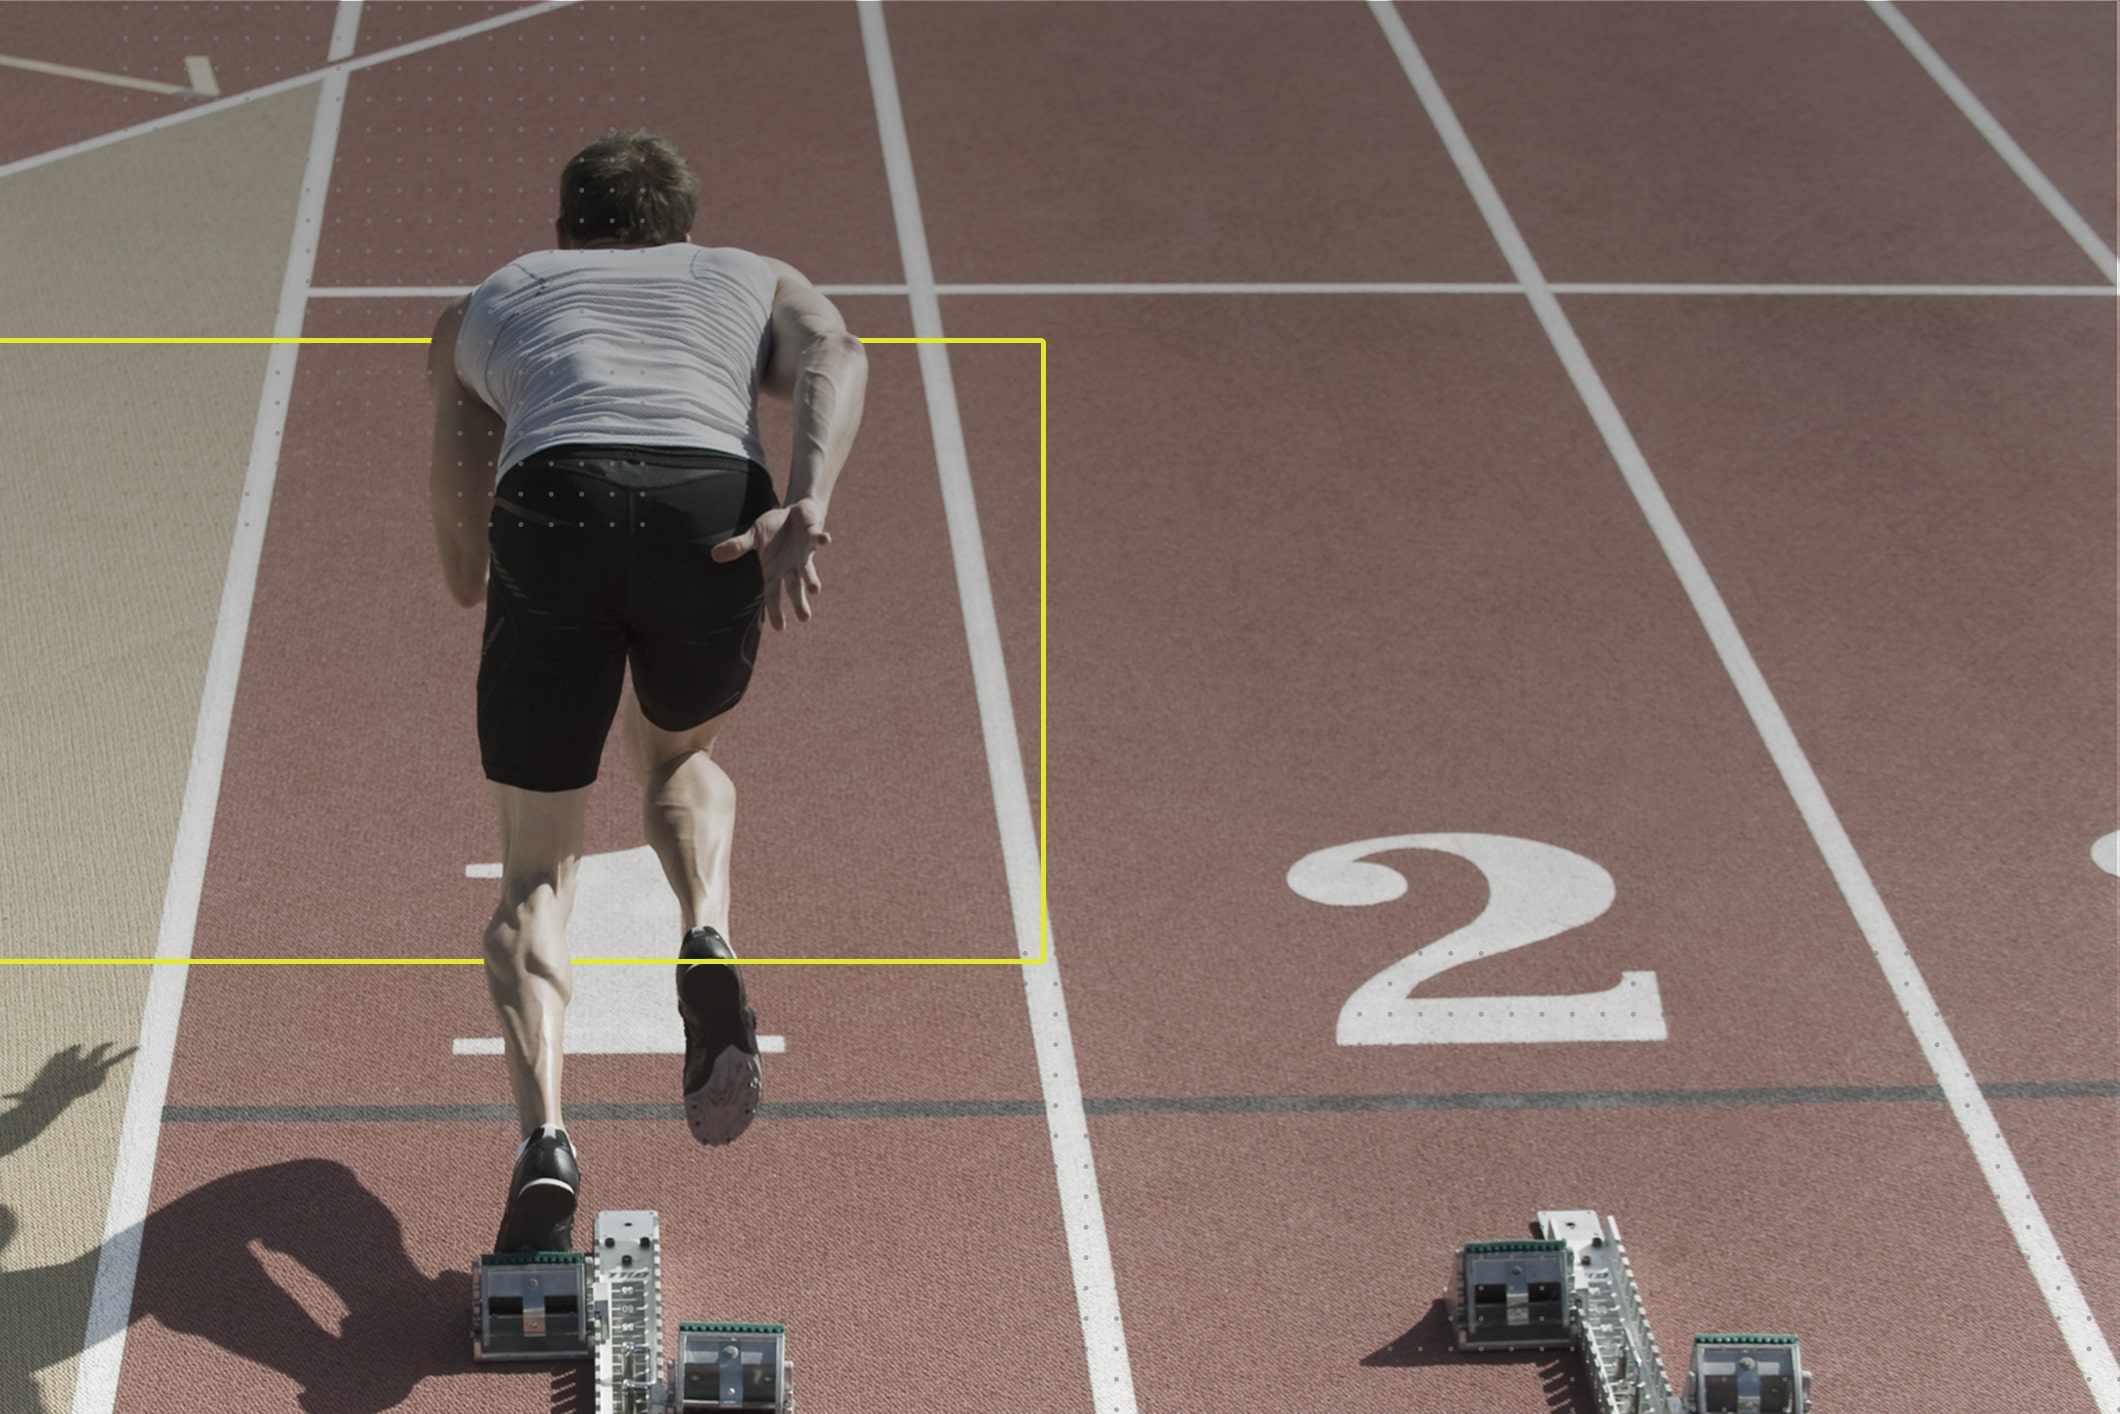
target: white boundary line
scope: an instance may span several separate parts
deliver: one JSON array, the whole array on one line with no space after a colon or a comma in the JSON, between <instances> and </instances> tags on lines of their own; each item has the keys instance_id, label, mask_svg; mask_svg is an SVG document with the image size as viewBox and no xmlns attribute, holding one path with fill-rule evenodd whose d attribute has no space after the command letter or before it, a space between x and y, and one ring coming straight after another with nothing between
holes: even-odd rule
<instances>
[{"instance_id":1,"label":"white boundary line","mask_svg":"<svg viewBox=\"0 0 2120 1414\"><path fill-rule=\"evenodd\" d=\"M1717 589L1487 174L1405 24L1388 0L1370 0L1370 7L1438 132L1683 586L1859 926L1930 1068L2102 1414L2120 1414L2120 1369L1997 1122L1901 936Z\"/></svg>"},{"instance_id":2,"label":"white boundary line","mask_svg":"<svg viewBox=\"0 0 2120 1414\"><path fill-rule=\"evenodd\" d=\"M947 347L922 343L919 352L1020 957L1038 957L1041 915L1038 843L1028 795ZM1096 1414L1136 1414L1135 1394L1068 1016L1056 956L1049 950L1045 963L1021 967L1091 1388ZM916 336L941 337L943 326L881 2L861 0L857 5ZM1052 949L1050 921L1045 919L1047 946Z\"/></svg>"},{"instance_id":3,"label":"white boundary line","mask_svg":"<svg viewBox=\"0 0 2120 1414\"><path fill-rule=\"evenodd\" d=\"M156 958L179 959L191 954L232 715L299 345L277 343L270 350L207 669L158 933ZM184 965L152 965L137 1051L132 1061L127 1101L72 1407L73 1414L110 1414L117 1394L161 1126L188 971ZM348 81L342 69L322 81L275 321L276 337L300 335ZM339 0L328 57L336 60L353 51L362 0Z\"/></svg>"},{"instance_id":4,"label":"white boundary line","mask_svg":"<svg viewBox=\"0 0 2120 1414\"><path fill-rule=\"evenodd\" d=\"M1870 0L1871 9L1954 103L2058 223L2110 281L2120 281L2115 255L1981 102L1889 0Z\"/></svg>"},{"instance_id":5,"label":"white boundary line","mask_svg":"<svg viewBox=\"0 0 2120 1414\"><path fill-rule=\"evenodd\" d=\"M0 178L163 129L293 90L307 84L345 75L519 22L577 2L573 0L544 0L536 4L356 59L344 56L320 69L290 77L148 121L1 165Z\"/></svg>"},{"instance_id":6,"label":"white boundary line","mask_svg":"<svg viewBox=\"0 0 2120 1414\"><path fill-rule=\"evenodd\" d=\"M1668 296L1969 297L2097 297L2109 299L2120 294L2120 288L2096 285L2071 286L2059 285L1836 284L1758 284L1553 282L1546 287L1557 294Z\"/></svg>"},{"instance_id":7,"label":"white boundary line","mask_svg":"<svg viewBox=\"0 0 2120 1414\"><path fill-rule=\"evenodd\" d=\"M1141 295L1522 294L1523 286L1512 282L1463 284L1403 282L1345 283L1324 282L1236 283L1025 283L937 284L932 287L937 296L1058 296ZM2093 297L2111 299L2120 295L2120 287L2097 285L1958 285L1936 284L1874 285L1797 284L1555 283L1547 287L1558 294L1673 296L2016 297ZM469 293L471 286L371 286L367 287L319 287L308 292L313 299L453 298ZM818 285L827 296L907 296L910 288L904 284Z\"/></svg>"},{"instance_id":8,"label":"white boundary line","mask_svg":"<svg viewBox=\"0 0 2120 1414\"><path fill-rule=\"evenodd\" d=\"M180 85L13 56L0 55L0 65L46 75L123 87L170 96L211 97L212 93L192 85Z\"/></svg>"},{"instance_id":9,"label":"white boundary line","mask_svg":"<svg viewBox=\"0 0 2120 1414\"><path fill-rule=\"evenodd\" d=\"M1340 294L1516 294L1519 288L1511 283L1423 282L1249 282L1080 283L1049 282L1043 283L980 283L937 285L937 294L952 296L991 295L1234 295L1279 294L1321 295Z\"/></svg>"},{"instance_id":10,"label":"white boundary line","mask_svg":"<svg viewBox=\"0 0 2120 1414\"><path fill-rule=\"evenodd\" d=\"M316 287L307 292L310 299L378 299L397 298L452 299L471 293L475 286L370 286L366 287ZM818 290L828 296L887 296L904 297L909 291L905 285L858 285L817 285Z\"/></svg>"}]
</instances>

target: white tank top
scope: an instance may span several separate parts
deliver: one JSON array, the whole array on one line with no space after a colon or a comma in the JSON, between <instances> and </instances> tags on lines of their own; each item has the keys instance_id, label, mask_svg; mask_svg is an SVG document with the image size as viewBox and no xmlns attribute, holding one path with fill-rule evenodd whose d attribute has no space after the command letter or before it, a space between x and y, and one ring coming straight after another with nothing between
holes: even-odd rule
<instances>
[{"instance_id":1,"label":"white tank top","mask_svg":"<svg viewBox=\"0 0 2120 1414\"><path fill-rule=\"evenodd\" d=\"M460 378L502 417L506 430L496 467L502 471L541 449L570 442L697 448L736 454L764 464L757 423L757 379L770 353L775 276L762 258L748 251L678 242L649 248L533 251L492 274L473 293L456 342L455 365Z\"/></svg>"}]
</instances>

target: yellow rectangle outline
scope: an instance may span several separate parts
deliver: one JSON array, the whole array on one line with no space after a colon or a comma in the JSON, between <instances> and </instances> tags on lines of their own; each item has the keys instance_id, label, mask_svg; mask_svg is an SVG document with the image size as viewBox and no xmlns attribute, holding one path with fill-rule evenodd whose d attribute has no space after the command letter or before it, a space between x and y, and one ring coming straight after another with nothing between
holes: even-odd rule
<instances>
[{"instance_id":1,"label":"yellow rectangle outline","mask_svg":"<svg viewBox=\"0 0 2120 1414\"><path fill-rule=\"evenodd\" d=\"M937 337L862 338L863 344L1037 345L1039 352L1039 786L1038 825L1039 879L1039 952L1035 958L744 958L741 965L1036 965L1047 961L1047 474L1047 343L1043 337ZM484 958L0 958L0 965L107 966L144 965L262 965L305 966L484 965ZM248 345L271 344L369 345L426 345L432 339L408 337L0 337L0 345ZM581 957L571 960L580 965L672 964L672 957L636 958Z\"/></svg>"}]
</instances>

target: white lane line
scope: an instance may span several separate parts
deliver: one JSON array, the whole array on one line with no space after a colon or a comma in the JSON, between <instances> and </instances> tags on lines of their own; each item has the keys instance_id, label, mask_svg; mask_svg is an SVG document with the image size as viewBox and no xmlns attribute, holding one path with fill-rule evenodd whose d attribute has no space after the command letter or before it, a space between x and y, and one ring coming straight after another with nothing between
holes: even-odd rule
<instances>
[{"instance_id":1,"label":"white lane line","mask_svg":"<svg viewBox=\"0 0 2120 1414\"><path fill-rule=\"evenodd\" d=\"M208 98L220 96L220 89L207 56L193 55L185 58L191 91Z\"/></svg>"},{"instance_id":2,"label":"white lane line","mask_svg":"<svg viewBox=\"0 0 2120 1414\"><path fill-rule=\"evenodd\" d=\"M308 292L311 299L364 299L397 298L452 299L471 293L475 286L369 286L365 287L318 287ZM905 285L835 285L821 284L816 287L827 296L857 296L870 295L903 296L908 292Z\"/></svg>"},{"instance_id":3,"label":"white lane line","mask_svg":"<svg viewBox=\"0 0 2120 1414\"><path fill-rule=\"evenodd\" d=\"M1508 283L1420 282L1221 282L1077 283L1050 282L950 284L937 286L937 294L954 296L985 295L1234 295L1279 294L1316 295L1339 294L1518 294L1518 286Z\"/></svg>"},{"instance_id":4,"label":"white lane line","mask_svg":"<svg viewBox=\"0 0 2120 1414\"><path fill-rule=\"evenodd\" d=\"M1649 296L1761 296L1926 297L2085 297L2114 298L2120 291L2113 286L1893 284L1763 284L1553 282L1546 287L1557 294L1603 294Z\"/></svg>"},{"instance_id":5,"label":"white lane line","mask_svg":"<svg viewBox=\"0 0 2120 1414\"><path fill-rule=\"evenodd\" d=\"M194 81L188 85L167 83L14 56L0 55L0 66L66 78L134 89L164 95L192 97L210 97L218 92L217 88L202 87L197 81L201 66L205 66L207 84L212 84L211 70L203 57L191 56L186 59L187 68Z\"/></svg>"},{"instance_id":6,"label":"white lane line","mask_svg":"<svg viewBox=\"0 0 2120 1414\"><path fill-rule=\"evenodd\" d=\"M935 284L933 290L938 296L1029 296L1433 294L1521 294L1524 288L1516 283L1320 282L1236 283L1183 282L1163 283L1044 283ZM1668 296L2021 297L2091 297L2111 299L2120 294L2120 287L2097 285L1961 285L1927 284L1886 285L1555 282L1547 287L1557 294ZM311 299L453 298L469 293L472 286L370 286L362 287L320 287L310 291ZM906 296L907 285L821 285L817 287L828 296Z\"/></svg>"},{"instance_id":7,"label":"white lane line","mask_svg":"<svg viewBox=\"0 0 2120 1414\"><path fill-rule=\"evenodd\" d=\"M205 680L154 956L178 960L190 957L220 789L227 742L299 345L275 344L269 354ZM110 1414L116 1398L188 966L153 965L129 1089L72 1407L73 1414ZM341 71L322 81L275 321L275 337L300 335L348 81ZM361 0L339 0L328 58L352 53Z\"/></svg>"},{"instance_id":8,"label":"white lane line","mask_svg":"<svg viewBox=\"0 0 2120 1414\"><path fill-rule=\"evenodd\" d=\"M1871 8L2059 224L2110 281L2120 281L2120 270L2114 254L1980 101L1889 0L1870 0Z\"/></svg>"},{"instance_id":9,"label":"white lane line","mask_svg":"<svg viewBox=\"0 0 2120 1414\"><path fill-rule=\"evenodd\" d=\"M391 298L452 299L469 294L475 286L421 286L399 285L393 286L350 287L317 287L308 292L310 299L368 299Z\"/></svg>"},{"instance_id":10,"label":"white lane line","mask_svg":"<svg viewBox=\"0 0 2120 1414\"><path fill-rule=\"evenodd\" d=\"M903 284L856 284L822 285L816 287L829 296L895 296L902 297L908 294L908 287Z\"/></svg>"},{"instance_id":11,"label":"white lane line","mask_svg":"<svg viewBox=\"0 0 2120 1414\"><path fill-rule=\"evenodd\" d=\"M1049 920L1042 916L1038 844L1017 734L947 346L922 344L918 348L985 745L988 768L1020 958L1038 957L1042 921L1047 942L1046 962L1021 966L1094 1406L1098 1414L1135 1414L1137 1405L1069 1022ZM884 18L880 0L863 0L857 5L916 336L941 337L944 331Z\"/></svg>"},{"instance_id":12,"label":"white lane line","mask_svg":"<svg viewBox=\"0 0 2120 1414\"><path fill-rule=\"evenodd\" d=\"M2055 1238L1945 1020L1717 589L1541 272L1403 21L1387 0L1369 0L1374 14L1496 239L1681 583L1878 962L2060 1330L2103 1414L2120 1414L2120 1369Z\"/></svg>"},{"instance_id":13,"label":"white lane line","mask_svg":"<svg viewBox=\"0 0 2120 1414\"><path fill-rule=\"evenodd\" d=\"M202 104L198 106L1 165L0 177L31 169L231 108L274 96L310 84L382 64L526 20L578 2L574 0L543 0L539 3L356 59L344 58L325 67Z\"/></svg>"}]
</instances>

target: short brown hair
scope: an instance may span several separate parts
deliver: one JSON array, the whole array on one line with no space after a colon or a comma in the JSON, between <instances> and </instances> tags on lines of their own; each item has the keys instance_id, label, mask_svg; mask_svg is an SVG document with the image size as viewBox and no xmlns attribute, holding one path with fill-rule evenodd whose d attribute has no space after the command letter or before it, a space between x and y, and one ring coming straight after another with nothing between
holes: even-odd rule
<instances>
[{"instance_id":1,"label":"short brown hair","mask_svg":"<svg viewBox=\"0 0 2120 1414\"><path fill-rule=\"evenodd\" d=\"M572 158L562 171L559 220L577 242L614 238L624 244L662 244L683 240L693 225L699 183L670 142L645 131L612 130Z\"/></svg>"}]
</instances>

